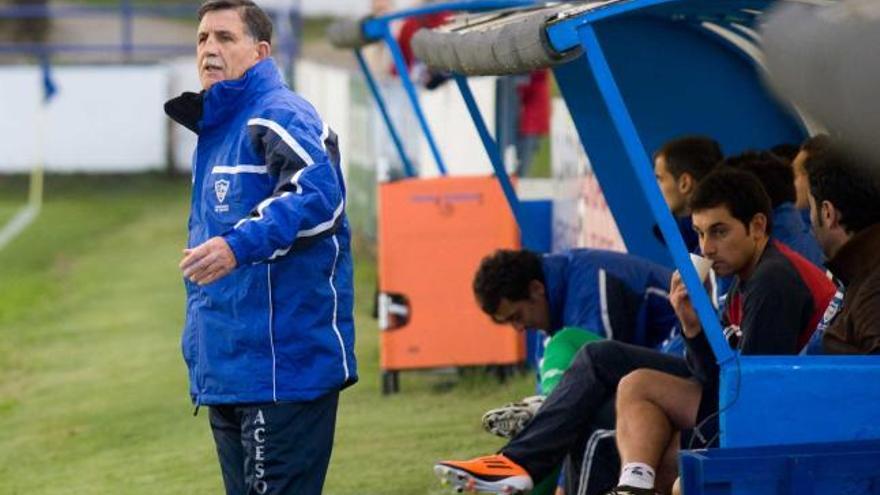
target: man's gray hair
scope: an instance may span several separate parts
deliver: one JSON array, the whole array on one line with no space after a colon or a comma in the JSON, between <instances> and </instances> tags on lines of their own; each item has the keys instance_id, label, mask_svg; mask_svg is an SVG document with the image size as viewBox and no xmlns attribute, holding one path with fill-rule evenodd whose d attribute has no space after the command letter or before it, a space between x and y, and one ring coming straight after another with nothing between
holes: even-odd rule
<instances>
[{"instance_id":1,"label":"man's gray hair","mask_svg":"<svg viewBox=\"0 0 880 495\"><path fill-rule=\"evenodd\" d=\"M247 29L249 35L259 42L264 41L271 44L272 33L273 29L271 20L267 14L257 5L252 0L206 0L200 7L198 11L198 20L200 21L207 12L231 9L232 10L238 10L241 18Z\"/></svg>"}]
</instances>

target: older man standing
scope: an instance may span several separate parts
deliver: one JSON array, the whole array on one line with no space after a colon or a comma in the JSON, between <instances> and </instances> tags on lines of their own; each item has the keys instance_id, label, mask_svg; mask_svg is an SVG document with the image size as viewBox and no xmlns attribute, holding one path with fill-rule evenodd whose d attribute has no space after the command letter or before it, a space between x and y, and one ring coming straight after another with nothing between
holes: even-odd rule
<instances>
[{"instance_id":1,"label":"older man standing","mask_svg":"<svg viewBox=\"0 0 880 495\"><path fill-rule=\"evenodd\" d=\"M339 390L357 381L354 346L352 268L348 222L344 212L345 192L335 134L325 125L310 104L287 89L271 56L272 25L266 14L250 0L207 0L198 10L197 66L203 92L184 94L166 103L166 114L199 135L193 163L193 183L188 246L180 263L187 289L187 318L182 340L183 354L189 369L190 391L194 404L210 406L210 421L228 494L320 494L333 444Z\"/></svg>"}]
</instances>

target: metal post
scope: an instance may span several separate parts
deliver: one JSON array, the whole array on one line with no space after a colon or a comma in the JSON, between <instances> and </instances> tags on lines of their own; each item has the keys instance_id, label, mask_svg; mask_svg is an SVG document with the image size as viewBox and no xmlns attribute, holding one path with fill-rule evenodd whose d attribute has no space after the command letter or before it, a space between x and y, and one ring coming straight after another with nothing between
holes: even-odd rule
<instances>
[{"instance_id":1,"label":"metal post","mask_svg":"<svg viewBox=\"0 0 880 495\"><path fill-rule=\"evenodd\" d=\"M421 107L415 87L409 75L408 68L404 59L399 45L392 35L387 24L384 27L383 37L390 51L399 76L418 120L421 128L429 146L439 171L441 175L447 175L447 170Z\"/></svg>"},{"instance_id":2,"label":"metal post","mask_svg":"<svg viewBox=\"0 0 880 495\"><path fill-rule=\"evenodd\" d=\"M686 248L670 211L664 201L651 171L652 167L622 96L614 78L592 25L588 23L578 27L578 33L594 78L619 136L638 181L671 252L676 265L682 276L703 328L719 364L732 360L734 355L723 335L717 316L691 262Z\"/></svg>"},{"instance_id":3,"label":"metal post","mask_svg":"<svg viewBox=\"0 0 880 495\"><path fill-rule=\"evenodd\" d=\"M131 61L134 49L133 34L133 8L131 0L120 0L121 28L121 39L123 50L124 59L127 61Z\"/></svg>"},{"instance_id":4,"label":"metal post","mask_svg":"<svg viewBox=\"0 0 880 495\"><path fill-rule=\"evenodd\" d=\"M393 122L390 117L383 97L377 83L360 50L356 50L355 55L362 72L366 79L369 89L373 95L391 137L398 152L406 174L409 178L416 175L412 164L407 155L401 139Z\"/></svg>"},{"instance_id":5,"label":"metal post","mask_svg":"<svg viewBox=\"0 0 880 495\"><path fill-rule=\"evenodd\" d=\"M524 247L534 250L539 250L538 245L532 238L531 232L524 229L524 222L522 217L521 204L507 173L497 144L490 133L472 92L466 77L456 74L454 77L492 165L500 185L510 207L519 228Z\"/></svg>"},{"instance_id":6,"label":"metal post","mask_svg":"<svg viewBox=\"0 0 880 495\"><path fill-rule=\"evenodd\" d=\"M296 65L296 61L300 53L302 36L302 31L303 25L301 0L294 0L291 9L289 21L292 33L290 50L289 55L290 74L291 82L290 87L295 89Z\"/></svg>"}]
</instances>

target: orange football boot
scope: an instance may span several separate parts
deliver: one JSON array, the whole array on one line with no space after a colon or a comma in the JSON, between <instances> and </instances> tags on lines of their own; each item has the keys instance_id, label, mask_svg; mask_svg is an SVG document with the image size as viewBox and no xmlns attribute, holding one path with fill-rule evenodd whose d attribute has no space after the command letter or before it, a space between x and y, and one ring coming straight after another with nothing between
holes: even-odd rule
<instances>
[{"instance_id":1,"label":"orange football boot","mask_svg":"<svg viewBox=\"0 0 880 495\"><path fill-rule=\"evenodd\" d=\"M510 495L523 493L533 488L533 483L529 474L520 466L501 454L478 457L467 461L441 461L434 466L434 472L443 482L452 484L457 491Z\"/></svg>"}]
</instances>

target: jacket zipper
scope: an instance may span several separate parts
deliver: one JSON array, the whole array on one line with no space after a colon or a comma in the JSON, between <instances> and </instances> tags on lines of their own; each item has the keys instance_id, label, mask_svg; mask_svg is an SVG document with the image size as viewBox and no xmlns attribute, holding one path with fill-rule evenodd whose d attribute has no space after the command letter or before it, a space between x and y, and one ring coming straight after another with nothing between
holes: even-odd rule
<instances>
[{"instance_id":1,"label":"jacket zipper","mask_svg":"<svg viewBox=\"0 0 880 495\"><path fill-rule=\"evenodd\" d=\"M201 403L201 398L204 393L203 380L200 370L200 358L202 350L201 333L201 321L198 310L193 316L195 323L196 353L194 359L194 370L196 385L196 402L192 416L197 416ZM202 202L202 195L204 176L204 166L201 162L201 157L200 146L196 146L196 158L193 171L194 177L193 185L194 189L192 198L191 211L202 215L203 213L199 206ZM195 286L196 294L200 304L203 297L202 289L198 286ZM199 224L203 224L202 219L197 219Z\"/></svg>"}]
</instances>

